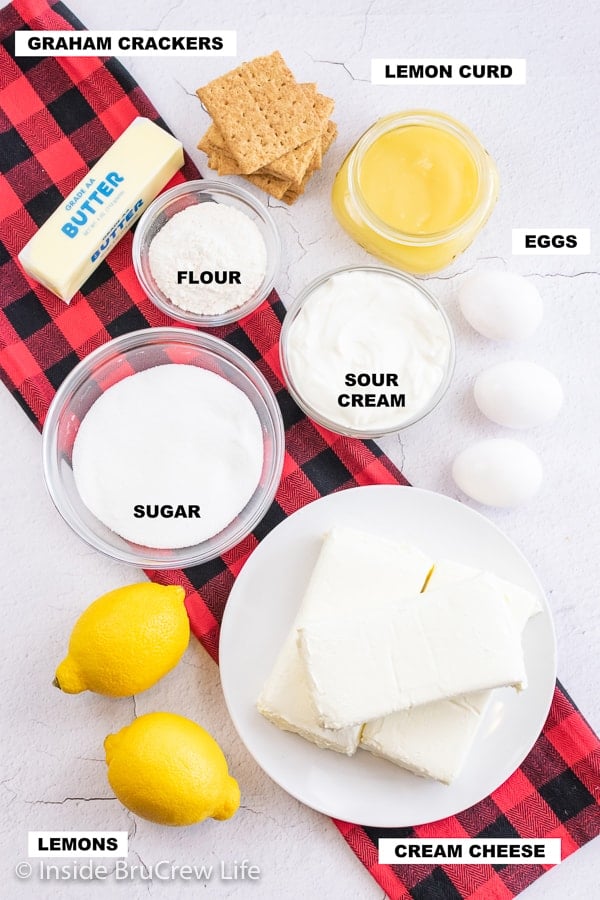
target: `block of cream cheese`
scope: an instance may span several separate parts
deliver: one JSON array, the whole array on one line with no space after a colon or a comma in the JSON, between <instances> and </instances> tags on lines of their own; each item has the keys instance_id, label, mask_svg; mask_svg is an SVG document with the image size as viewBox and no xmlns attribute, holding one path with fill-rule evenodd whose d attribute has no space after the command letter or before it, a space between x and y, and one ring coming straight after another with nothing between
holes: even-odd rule
<instances>
[{"instance_id":1,"label":"block of cream cheese","mask_svg":"<svg viewBox=\"0 0 600 900\"><path fill-rule=\"evenodd\" d=\"M367 723L361 736L360 746L368 751L416 774L450 784L458 775L472 745L483 713L489 701L492 691L481 691L410 708Z\"/></svg>"},{"instance_id":2,"label":"block of cream cheese","mask_svg":"<svg viewBox=\"0 0 600 900\"><path fill-rule=\"evenodd\" d=\"M460 773L471 749L492 692L488 690L436 702L391 714L383 718L366 723L362 733L360 746L374 754L422 776L432 778L447 784L455 780ZM542 606L538 597L520 586L486 573L488 578L500 585L517 629L522 630L529 618L541 611ZM423 600L428 599L427 592L481 574L477 570L451 561L443 560L436 564L427 584Z\"/></svg>"},{"instance_id":3,"label":"block of cream cheese","mask_svg":"<svg viewBox=\"0 0 600 900\"><path fill-rule=\"evenodd\" d=\"M18 258L25 271L33 278L68 303L90 275L182 165L184 161L182 144L162 128L146 118L137 117L87 174L19 253Z\"/></svg>"},{"instance_id":4,"label":"block of cream cheese","mask_svg":"<svg viewBox=\"0 0 600 900\"><path fill-rule=\"evenodd\" d=\"M259 712L282 729L297 733L321 747L352 755L358 746L361 725L336 730L326 729L319 724L297 644L297 629L314 618L325 615L343 619L346 614L372 610L403 594L412 595L421 591L433 562L413 545L393 541L347 528L334 528L325 538L294 623L257 702Z\"/></svg>"},{"instance_id":5,"label":"block of cream cheese","mask_svg":"<svg viewBox=\"0 0 600 900\"><path fill-rule=\"evenodd\" d=\"M298 630L300 651L306 670L320 724L329 728L341 728L366 722L400 710L446 698L501 686L522 687L526 677L520 635L512 620L500 589L479 576L431 592L427 602L419 595L393 609L344 616L343 620L326 617L303 624Z\"/></svg>"},{"instance_id":6,"label":"block of cream cheese","mask_svg":"<svg viewBox=\"0 0 600 900\"><path fill-rule=\"evenodd\" d=\"M449 560L441 560L436 562L427 582L426 590L434 590L464 580L478 576L482 576L490 583L498 587L502 593L517 627L522 631L529 619L542 611L542 603L538 596L522 587L488 572L481 571L466 565Z\"/></svg>"}]
</instances>

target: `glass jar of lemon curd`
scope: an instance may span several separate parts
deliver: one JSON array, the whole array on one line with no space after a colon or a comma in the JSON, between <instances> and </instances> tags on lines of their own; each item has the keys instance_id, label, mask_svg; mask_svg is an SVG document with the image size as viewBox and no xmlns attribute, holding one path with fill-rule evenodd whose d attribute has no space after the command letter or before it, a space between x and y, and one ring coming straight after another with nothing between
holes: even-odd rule
<instances>
[{"instance_id":1,"label":"glass jar of lemon curd","mask_svg":"<svg viewBox=\"0 0 600 900\"><path fill-rule=\"evenodd\" d=\"M414 274L427 274L443 268L468 247L487 220L496 202L498 191L498 174L493 160L478 140L464 125L444 114L426 110L411 110L390 115L378 121L367 130L349 152L336 176L332 191L333 210L342 227L367 251L400 269Z\"/></svg>"}]
</instances>

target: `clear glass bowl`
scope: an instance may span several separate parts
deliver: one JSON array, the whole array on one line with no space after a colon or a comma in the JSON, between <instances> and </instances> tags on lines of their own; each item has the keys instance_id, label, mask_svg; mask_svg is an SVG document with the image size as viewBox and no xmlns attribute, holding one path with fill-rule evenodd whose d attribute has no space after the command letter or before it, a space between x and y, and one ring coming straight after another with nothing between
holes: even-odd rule
<instances>
[{"instance_id":1,"label":"clear glass bowl","mask_svg":"<svg viewBox=\"0 0 600 900\"><path fill-rule=\"evenodd\" d=\"M174 187L159 195L150 205L138 222L134 236L132 252L135 272L148 297L158 309L177 320L204 327L217 327L237 321L252 312L267 298L273 288L281 260L281 241L273 219L266 207L245 190L225 181L193 180ZM265 242L267 258L265 275L261 286L241 305L218 315L202 315L182 309L176 305L160 290L151 273L148 254L151 241L157 233L172 216L191 205L205 202L214 202L228 205L240 211L253 220L259 229Z\"/></svg>"},{"instance_id":2,"label":"clear glass bowl","mask_svg":"<svg viewBox=\"0 0 600 900\"><path fill-rule=\"evenodd\" d=\"M421 420L435 408L446 393L451 381L455 363L455 339L447 314L432 294L417 280L394 269L377 266L339 267L320 276L309 284L289 307L283 323L280 339L280 361L285 382L290 394L303 411L314 421L331 431L345 436L369 439L400 431ZM289 338L291 327L306 302L315 290L333 276L351 272L368 272L385 274L408 284L418 291L422 296L440 315L447 329L449 353L446 368L441 382L427 404L420 409L415 415L400 424L389 428L359 429L345 426L328 418L303 397L292 375L289 362Z\"/></svg>"},{"instance_id":3,"label":"clear glass bowl","mask_svg":"<svg viewBox=\"0 0 600 900\"><path fill-rule=\"evenodd\" d=\"M274 498L282 471L284 452L284 431L282 415L272 390L256 366L239 351L218 338L186 328L165 327L145 329L121 336L96 349L73 369L59 388L51 404L43 429L43 466L47 488L56 507L69 526L92 547L120 561L149 569L183 568L211 560L235 546L249 534L266 513ZM111 386L135 372L174 362L194 365L218 374L243 391L252 403L261 423L264 447L263 465L259 483L252 497L236 518L219 533L197 545L171 550L163 550L137 545L121 537L98 520L83 503L76 488L71 465L72 450L80 423L97 398Z\"/></svg>"}]
</instances>

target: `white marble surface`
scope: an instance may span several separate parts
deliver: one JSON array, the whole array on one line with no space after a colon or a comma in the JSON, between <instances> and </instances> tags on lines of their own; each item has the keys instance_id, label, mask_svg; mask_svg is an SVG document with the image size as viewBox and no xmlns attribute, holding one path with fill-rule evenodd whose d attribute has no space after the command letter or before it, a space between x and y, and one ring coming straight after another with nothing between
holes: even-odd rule
<instances>
[{"instance_id":1,"label":"white marble surface","mask_svg":"<svg viewBox=\"0 0 600 900\"><path fill-rule=\"evenodd\" d=\"M240 60L279 48L300 80L316 80L323 92L335 97L340 136L304 198L292 208L270 201L284 244L284 264L277 284L285 301L325 268L369 259L338 227L330 211L328 189L341 158L358 135L381 113L416 106L442 109L469 124L497 158L503 190L489 226L453 269L427 281L446 306L456 329L458 356L457 376L443 405L423 423L382 444L414 484L459 497L448 472L456 451L479 437L509 434L478 415L470 392L474 375L491 362L521 357L548 365L563 381L567 399L559 421L522 436L542 456L545 483L536 500L516 511L485 511L524 550L547 589L556 620L559 645L559 675L594 727L600 729L599 668L600 615L597 600L600 490L598 440L599 257L510 257L510 230L516 226L591 227L598 245L598 180L595 175L600 143L597 121L596 10L588 0L493 4L432 0L402 5L384 0L297 4L282 2L251 6L236 0L209 7L191 0L71 1L71 7L89 28L236 28ZM141 573L99 556L71 533L50 504L42 481L39 435L4 389L0 393L1 436L4 473L1 486L4 652L0 663L3 695L2 847L4 896L45 898L114 896L301 897L381 899L383 893L346 845L330 821L289 798L258 769L235 734L222 699L217 668L194 640L182 664L156 687L137 698L114 701L91 695L65 697L50 686L76 614L93 598L107 590L139 579ZM159 709L172 710L198 719L219 739L243 788L243 807L232 821L169 831L134 818L113 798L105 776L101 741L139 713ZM130 830L130 863L216 864L247 858L263 870L259 883L224 881L215 874L202 891L181 880L81 884L16 881L13 866L26 857L27 830ZM494 344L476 335L461 319L452 295L463 274L479 266L509 268L527 275L543 294L546 318L536 336L518 346ZM370 58L385 55L404 57L525 56L529 81L525 87L487 86L372 87L369 83ZM207 122L193 89L235 64L233 60L158 60L123 59L206 175L206 159L194 147ZM543 877L524 893L528 900L575 900L596 894L600 873L597 841Z\"/></svg>"}]
</instances>

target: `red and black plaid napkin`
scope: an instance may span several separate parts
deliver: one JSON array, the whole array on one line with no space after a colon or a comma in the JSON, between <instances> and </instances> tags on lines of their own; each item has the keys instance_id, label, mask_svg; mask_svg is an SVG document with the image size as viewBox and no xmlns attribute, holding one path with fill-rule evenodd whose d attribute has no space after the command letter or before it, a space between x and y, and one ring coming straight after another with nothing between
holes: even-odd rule
<instances>
[{"instance_id":1,"label":"red and black plaid napkin","mask_svg":"<svg viewBox=\"0 0 600 900\"><path fill-rule=\"evenodd\" d=\"M40 427L56 389L77 362L109 339L142 327L175 324L148 302L135 276L131 260L131 234L124 237L68 306L25 276L15 258L28 239L138 114L165 124L127 71L115 59L79 58L14 58L14 29L80 29L84 27L60 1L16 0L0 12L0 377L31 419ZM600 742L562 689L558 687L544 732L519 770L491 796L452 819L413 829L380 829L335 822L348 843L393 900L501 900L514 897L544 872L544 866L502 865L498 866L378 865L377 842L380 836L465 837L561 837L564 858L600 833ZM223 557L184 571L148 572L153 580L184 585L192 630L211 655L217 659L219 623L233 581L256 544L285 517L312 500L341 489L370 483L408 483L374 443L341 438L319 428L306 418L284 390L278 357L278 340L284 308L275 291L257 311L240 322L216 332L247 355L267 377L281 407L286 429L286 451L282 480L273 506L251 536ZM199 176L190 160L171 183Z\"/></svg>"}]
</instances>

